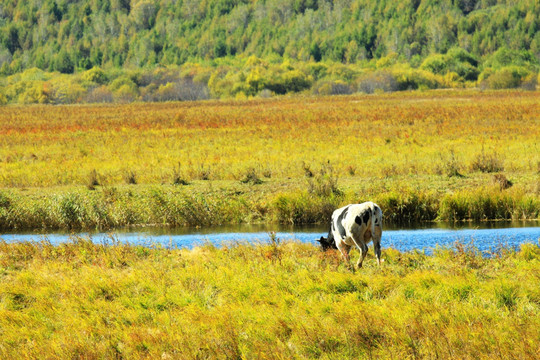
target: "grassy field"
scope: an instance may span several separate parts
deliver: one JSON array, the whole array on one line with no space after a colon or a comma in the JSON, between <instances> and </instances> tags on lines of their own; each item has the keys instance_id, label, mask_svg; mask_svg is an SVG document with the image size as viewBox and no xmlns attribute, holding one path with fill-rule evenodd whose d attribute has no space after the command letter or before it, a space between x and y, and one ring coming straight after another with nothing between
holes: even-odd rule
<instances>
[{"instance_id":1,"label":"grassy field","mask_svg":"<svg viewBox=\"0 0 540 360\"><path fill-rule=\"evenodd\" d=\"M2 106L0 113L0 231L55 229L107 229L139 225L198 226L244 223L324 223L335 208L346 203L374 200L383 208L386 224L433 220L537 219L540 215L540 108L538 92L433 91L365 96L288 98L234 102L221 101L103 106ZM190 250L132 246L112 240L107 244L94 244L85 238L75 238L72 242L55 246L47 242L0 244L0 358L151 359L376 359L532 359L540 355L540 248L534 239L518 251L502 250L484 258L471 245L457 244L451 249L438 249L431 257L419 252L401 253L391 248L383 251L384 264L378 269L371 250L362 270L351 274L336 252L323 253L313 245L277 240L254 245L237 244L218 248L208 245Z\"/></svg>"},{"instance_id":2,"label":"grassy field","mask_svg":"<svg viewBox=\"0 0 540 360\"><path fill-rule=\"evenodd\" d=\"M491 92L465 91L432 91L332 97L303 97L245 101L172 102L155 104L1 107L0 120L0 229L74 228L105 228L144 224L197 225L252 222L308 223L326 221L330 210L345 203L374 200L380 203L389 222L436 220L537 219L540 212L540 148L540 108L538 92L511 91Z\"/></svg>"},{"instance_id":3,"label":"grassy field","mask_svg":"<svg viewBox=\"0 0 540 360\"><path fill-rule=\"evenodd\" d=\"M540 248L535 244L523 245L518 252L502 250L489 258L482 257L474 248L458 243L454 249L438 249L432 257L418 252L402 253L389 249L383 251L384 264L378 269L371 251L362 270L350 273L334 252L323 253L312 245L279 241L256 245L235 245L219 249L209 246L186 250L130 246L112 242L106 246L93 244L85 239L77 239L70 243L55 246L45 243L0 244L0 358L148 359L374 359L535 359L540 353Z\"/></svg>"}]
</instances>

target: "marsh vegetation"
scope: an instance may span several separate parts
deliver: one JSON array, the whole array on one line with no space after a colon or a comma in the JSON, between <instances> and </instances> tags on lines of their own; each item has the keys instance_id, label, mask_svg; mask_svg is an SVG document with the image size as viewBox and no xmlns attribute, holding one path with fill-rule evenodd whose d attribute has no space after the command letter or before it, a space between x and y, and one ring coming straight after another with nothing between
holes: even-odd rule
<instances>
[{"instance_id":1,"label":"marsh vegetation","mask_svg":"<svg viewBox=\"0 0 540 360\"><path fill-rule=\"evenodd\" d=\"M362 270L351 274L335 252L322 253L316 246L275 239L267 244L226 246L218 249L210 245L186 250L131 246L111 241L106 244L95 244L84 238L56 246L46 242L0 244L0 357L7 358L72 358L160 358L164 359L233 358L442 358L533 358L539 353L540 319L540 247L536 244L522 245L519 251L501 250L485 258L474 247L459 243L451 248L439 248L431 257L417 251L401 253L392 249L383 250L384 264L380 269L370 252Z\"/></svg>"},{"instance_id":2,"label":"marsh vegetation","mask_svg":"<svg viewBox=\"0 0 540 360\"><path fill-rule=\"evenodd\" d=\"M5 230L26 229L107 229L129 225L208 225L271 222L299 224L325 222L332 210L344 204L374 200L383 207L386 221L397 223L438 220L537 219L540 207L539 156L538 146L540 110L535 92L434 91L362 96L302 97L265 100L115 105L5 107L0 115L0 227Z\"/></svg>"}]
</instances>

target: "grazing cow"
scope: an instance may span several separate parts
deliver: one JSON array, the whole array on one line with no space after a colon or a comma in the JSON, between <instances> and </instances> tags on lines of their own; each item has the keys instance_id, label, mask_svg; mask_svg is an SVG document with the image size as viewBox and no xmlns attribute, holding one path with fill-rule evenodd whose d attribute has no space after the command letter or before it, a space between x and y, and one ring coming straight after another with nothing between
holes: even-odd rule
<instances>
[{"instance_id":1,"label":"grazing cow","mask_svg":"<svg viewBox=\"0 0 540 360\"><path fill-rule=\"evenodd\" d=\"M367 244L373 239L374 249L378 264L381 265L381 244L380 244L382 232L382 211L379 206L372 202L366 202L361 204L352 204L338 209L333 212L329 233L327 238L321 237L319 241L324 251L331 248L339 249L345 260L349 265L350 259L349 254L351 247L356 246L360 252L360 256L357 264L358 268L362 267L363 261L368 251Z\"/></svg>"}]
</instances>

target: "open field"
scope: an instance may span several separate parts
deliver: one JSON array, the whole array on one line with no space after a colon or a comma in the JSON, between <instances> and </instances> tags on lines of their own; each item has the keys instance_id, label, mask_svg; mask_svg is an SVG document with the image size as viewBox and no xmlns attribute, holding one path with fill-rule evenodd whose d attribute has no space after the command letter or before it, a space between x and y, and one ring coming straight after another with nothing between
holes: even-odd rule
<instances>
[{"instance_id":1,"label":"open field","mask_svg":"<svg viewBox=\"0 0 540 360\"><path fill-rule=\"evenodd\" d=\"M502 250L490 258L483 258L472 248L459 243L454 250L440 248L432 257L416 252L402 253L389 249L383 251L384 264L378 269L371 249L364 268L353 274L348 271L334 252L323 253L312 245L276 241L252 246L236 245L219 249L209 246L187 250L148 248L118 244L95 245L84 238L54 247L47 243L0 244L0 358L57 358L240 359L346 359L355 358L420 359L534 359L540 354L540 249L536 244L523 245L518 252Z\"/></svg>"},{"instance_id":2,"label":"open field","mask_svg":"<svg viewBox=\"0 0 540 360\"><path fill-rule=\"evenodd\" d=\"M538 218L540 211L540 108L538 92L433 91L335 97L303 97L245 101L178 102L154 104L3 107L0 116L0 229L113 227L142 224L196 225L251 222L273 222L304 223L325 221L331 209L344 203L371 199L380 202L388 221L517 219ZM514 185L506 190L508 180Z\"/></svg>"}]
</instances>

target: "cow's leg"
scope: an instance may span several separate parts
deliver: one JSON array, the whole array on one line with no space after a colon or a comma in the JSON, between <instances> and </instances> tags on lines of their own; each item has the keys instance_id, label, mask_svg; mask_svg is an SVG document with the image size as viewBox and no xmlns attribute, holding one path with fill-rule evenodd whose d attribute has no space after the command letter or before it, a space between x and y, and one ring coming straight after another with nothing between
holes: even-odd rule
<instances>
[{"instance_id":1,"label":"cow's leg","mask_svg":"<svg viewBox=\"0 0 540 360\"><path fill-rule=\"evenodd\" d=\"M377 260L378 265L380 266L382 262L381 257L381 243L382 231L382 227L376 225L374 231L373 238L374 250Z\"/></svg>"},{"instance_id":2,"label":"cow's leg","mask_svg":"<svg viewBox=\"0 0 540 360\"><path fill-rule=\"evenodd\" d=\"M358 245L360 251L360 255L357 263L357 267L360 268L361 268L365 257L367 255L368 249L367 245L365 243L361 243L359 247Z\"/></svg>"},{"instance_id":3,"label":"cow's leg","mask_svg":"<svg viewBox=\"0 0 540 360\"><path fill-rule=\"evenodd\" d=\"M351 248L352 247L348 245L341 241L337 244L336 244L338 248L341 253L344 260L349 268L351 268L350 263L350 258L349 253Z\"/></svg>"}]
</instances>

